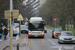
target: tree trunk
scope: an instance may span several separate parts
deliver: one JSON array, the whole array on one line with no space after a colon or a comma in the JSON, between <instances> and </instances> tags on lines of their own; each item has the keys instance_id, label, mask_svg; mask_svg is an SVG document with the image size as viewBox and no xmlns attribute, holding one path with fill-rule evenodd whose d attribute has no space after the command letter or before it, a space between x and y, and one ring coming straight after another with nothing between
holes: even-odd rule
<instances>
[{"instance_id":1,"label":"tree trunk","mask_svg":"<svg viewBox=\"0 0 75 50\"><path fill-rule=\"evenodd\" d=\"M61 25L63 30L65 30L65 20L61 20Z\"/></svg>"},{"instance_id":2,"label":"tree trunk","mask_svg":"<svg viewBox=\"0 0 75 50\"><path fill-rule=\"evenodd\" d=\"M75 31L75 19L73 17L73 27Z\"/></svg>"},{"instance_id":3,"label":"tree trunk","mask_svg":"<svg viewBox=\"0 0 75 50\"><path fill-rule=\"evenodd\" d=\"M49 24L51 27L50 22L50 17L49 20Z\"/></svg>"},{"instance_id":4,"label":"tree trunk","mask_svg":"<svg viewBox=\"0 0 75 50\"><path fill-rule=\"evenodd\" d=\"M74 20L74 24L73 27L75 31L75 22Z\"/></svg>"},{"instance_id":5,"label":"tree trunk","mask_svg":"<svg viewBox=\"0 0 75 50\"><path fill-rule=\"evenodd\" d=\"M72 19L70 19L71 28L72 30L72 24L73 26L72 22Z\"/></svg>"},{"instance_id":6,"label":"tree trunk","mask_svg":"<svg viewBox=\"0 0 75 50\"><path fill-rule=\"evenodd\" d=\"M49 17L47 20L49 26Z\"/></svg>"},{"instance_id":7,"label":"tree trunk","mask_svg":"<svg viewBox=\"0 0 75 50\"><path fill-rule=\"evenodd\" d=\"M50 26L52 26L52 17L50 17Z\"/></svg>"},{"instance_id":8,"label":"tree trunk","mask_svg":"<svg viewBox=\"0 0 75 50\"><path fill-rule=\"evenodd\" d=\"M69 29L68 21L69 21L67 18L67 32Z\"/></svg>"},{"instance_id":9,"label":"tree trunk","mask_svg":"<svg viewBox=\"0 0 75 50\"><path fill-rule=\"evenodd\" d=\"M46 19L46 23L48 26L48 19Z\"/></svg>"}]
</instances>

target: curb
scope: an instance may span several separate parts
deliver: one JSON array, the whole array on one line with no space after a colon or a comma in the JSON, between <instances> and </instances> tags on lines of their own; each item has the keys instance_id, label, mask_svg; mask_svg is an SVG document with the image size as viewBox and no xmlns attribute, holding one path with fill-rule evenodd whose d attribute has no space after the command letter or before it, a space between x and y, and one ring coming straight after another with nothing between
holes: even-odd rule
<instances>
[{"instance_id":1,"label":"curb","mask_svg":"<svg viewBox=\"0 0 75 50\"><path fill-rule=\"evenodd\" d=\"M1 50L5 50L7 48L11 46L7 46L5 47Z\"/></svg>"}]
</instances>

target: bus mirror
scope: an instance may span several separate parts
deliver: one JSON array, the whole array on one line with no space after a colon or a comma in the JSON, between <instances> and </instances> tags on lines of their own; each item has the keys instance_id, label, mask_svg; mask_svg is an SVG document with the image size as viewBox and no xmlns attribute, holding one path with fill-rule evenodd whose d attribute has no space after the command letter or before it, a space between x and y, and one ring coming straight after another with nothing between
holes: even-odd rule
<instances>
[{"instance_id":1,"label":"bus mirror","mask_svg":"<svg viewBox=\"0 0 75 50\"><path fill-rule=\"evenodd\" d=\"M45 21L44 23L44 27L46 25Z\"/></svg>"}]
</instances>

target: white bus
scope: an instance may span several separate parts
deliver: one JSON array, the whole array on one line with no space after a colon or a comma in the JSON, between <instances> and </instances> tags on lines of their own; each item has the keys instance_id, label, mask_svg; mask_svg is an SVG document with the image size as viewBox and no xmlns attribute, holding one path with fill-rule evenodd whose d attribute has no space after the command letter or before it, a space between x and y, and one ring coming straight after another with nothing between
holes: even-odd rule
<instances>
[{"instance_id":1,"label":"white bus","mask_svg":"<svg viewBox=\"0 0 75 50\"><path fill-rule=\"evenodd\" d=\"M40 17L31 17L28 23L28 27L29 31L28 34L28 38L33 37L40 37L44 38L44 20Z\"/></svg>"}]
</instances>

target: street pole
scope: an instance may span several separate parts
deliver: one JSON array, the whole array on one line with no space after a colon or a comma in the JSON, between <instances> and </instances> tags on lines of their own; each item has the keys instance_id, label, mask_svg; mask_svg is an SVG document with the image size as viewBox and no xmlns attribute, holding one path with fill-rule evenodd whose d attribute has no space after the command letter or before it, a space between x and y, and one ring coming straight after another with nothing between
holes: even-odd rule
<instances>
[{"instance_id":1,"label":"street pole","mask_svg":"<svg viewBox=\"0 0 75 50\"><path fill-rule=\"evenodd\" d=\"M13 0L10 0L10 10L13 10Z\"/></svg>"},{"instance_id":2,"label":"street pole","mask_svg":"<svg viewBox=\"0 0 75 50\"><path fill-rule=\"evenodd\" d=\"M13 0L10 0L10 10L13 10ZM14 23L14 18L13 20L13 25Z\"/></svg>"},{"instance_id":3,"label":"street pole","mask_svg":"<svg viewBox=\"0 0 75 50\"><path fill-rule=\"evenodd\" d=\"M56 27L56 20L55 22L55 29Z\"/></svg>"},{"instance_id":4,"label":"street pole","mask_svg":"<svg viewBox=\"0 0 75 50\"><path fill-rule=\"evenodd\" d=\"M20 23L20 30L19 28L20 32L20 38L19 42L21 43L21 22L23 19L22 15L20 14L18 19L17 19Z\"/></svg>"},{"instance_id":5,"label":"street pole","mask_svg":"<svg viewBox=\"0 0 75 50\"><path fill-rule=\"evenodd\" d=\"M12 21L13 13L11 11L10 23L10 50L12 50Z\"/></svg>"},{"instance_id":6,"label":"street pole","mask_svg":"<svg viewBox=\"0 0 75 50\"><path fill-rule=\"evenodd\" d=\"M14 16L11 16L10 19L10 50L13 50L12 45L12 17ZM13 0L10 0L10 11L13 10ZM13 15L12 11L11 14L12 15Z\"/></svg>"},{"instance_id":7,"label":"street pole","mask_svg":"<svg viewBox=\"0 0 75 50\"><path fill-rule=\"evenodd\" d=\"M21 18L20 20L20 44L21 42Z\"/></svg>"}]
</instances>

